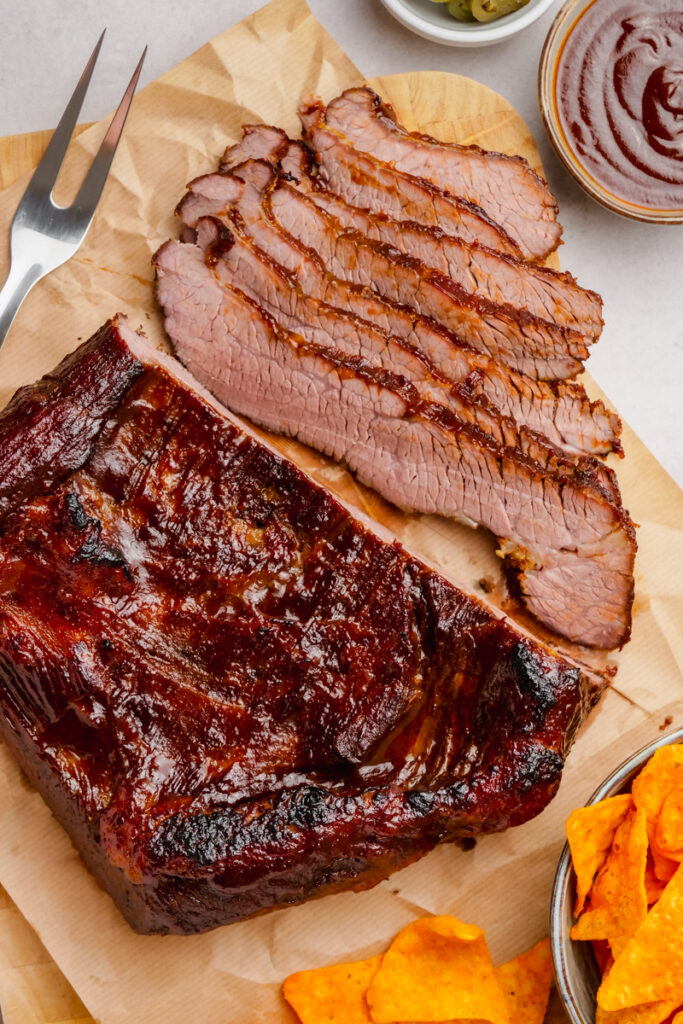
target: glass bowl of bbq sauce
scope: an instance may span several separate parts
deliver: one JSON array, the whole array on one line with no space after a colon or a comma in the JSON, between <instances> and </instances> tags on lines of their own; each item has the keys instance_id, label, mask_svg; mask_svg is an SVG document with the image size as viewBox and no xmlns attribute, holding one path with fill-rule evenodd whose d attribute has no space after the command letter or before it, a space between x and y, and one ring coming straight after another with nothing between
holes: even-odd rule
<instances>
[{"instance_id":1,"label":"glass bowl of bbq sauce","mask_svg":"<svg viewBox=\"0 0 683 1024\"><path fill-rule=\"evenodd\" d=\"M630 219L665 224L683 224L683 0L570 0L558 13L546 39L539 68L539 100L546 129L558 156L572 176L598 203Z\"/></svg>"}]
</instances>

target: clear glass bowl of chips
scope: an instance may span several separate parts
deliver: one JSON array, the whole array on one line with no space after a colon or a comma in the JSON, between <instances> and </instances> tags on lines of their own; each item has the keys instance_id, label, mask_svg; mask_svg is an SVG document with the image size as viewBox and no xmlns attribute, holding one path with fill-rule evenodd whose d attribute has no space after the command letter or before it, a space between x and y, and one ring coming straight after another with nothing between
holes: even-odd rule
<instances>
[{"instance_id":1,"label":"clear glass bowl of chips","mask_svg":"<svg viewBox=\"0 0 683 1024\"><path fill-rule=\"evenodd\" d=\"M571 931L575 920L573 910L576 891L576 879L568 843L566 842L557 869L550 903L550 942L557 988L564 1007L572 1024L596 1024L597 992L602 980L601 974L590 942L572 940ZM587 802L587 806L629 790L632 782L659 748L676 743L683 744L683 729L678 729L655 740L635 753L615 769L602 783Z\"/></svg>"}]
</instances>

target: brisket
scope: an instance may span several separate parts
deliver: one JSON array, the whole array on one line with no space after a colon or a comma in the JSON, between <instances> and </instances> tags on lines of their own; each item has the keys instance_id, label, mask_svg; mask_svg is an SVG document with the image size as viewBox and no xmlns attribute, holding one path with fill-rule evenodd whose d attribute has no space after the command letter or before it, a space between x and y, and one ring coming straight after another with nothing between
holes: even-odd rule
<instances>
[{"instance_id":1,"label":"brisket","mask_svg":"<svg viewBox=\"0 0 683 1024\"><path fill-rule=\"evenodd\" d=\"M151 348L120 319L109 324L44 381L20 394L0 417L0 436L14 440L0 449L0 480L7 481L0 513L0 731L19 762L69 833L87 864L137 931L191 933L326 893L369 887L431 849L436 843L501 830L538 814L556 792L569 745L605 681L549 649L411 555L376 525L353 514L227 413L174 361ZM250 311L235 340L235 379L280 382L290 396L266 333L278 331L244 298L228 312ZM191 347L207 320L226 339L225 288L208 293L203 275L197 295L187 294L177 311ZM225 349L202 363L208 383L225 385ZM198 247L171 243L161 251L182 258L204 259ZM334 386L315 390L324 426L326 401ZM380 401L389 413L403 400L389 391ZM344 392L353 408L361 377ZM289 345L302 366L312 357ZM273 393L260 391L267 410ZM53 448L43 450L48 427Z\"/></svg>"},{"instance_id":2,"label":"brisket","mask_svg":"<svg viewBox=\"0 0 683 1024\"><path fill-rule=\"evenodd\" d=\"M343 306L352 301L353 312L383 325L395 319L408 320L427 330L433 323L449 332L455 342L489 354L493 349L500 359L521 372L542 379L562 379L579 373L587 351L584 338L572 331L565 334L529 317L512 318L506 311L459 293L447 278L423 268L421 264L387 247L342 230L310 201L278 177L272 166L262 161L248 161L231 173L197 178L177 210L188 225L205 215L220 215L233 207L259 245L279 262L297 274L304 288L331 304ZM382 296L374 288L383 288Z\"/></svg>"},{"instance_id":3,"label":"brisket","mask_svg":"<svg viewBox=\"0 0 683 1024\"><path fill-rule=\"evenodd\" d=\"M333 192L338 193L352 205L380 213L386 213L398 220L412 221L441 229L468 242L479 242L499 251L520 257L521 251L515 242L479 208L466 201L447 195L427 182L402 173L347 145L342 138L325 126L325 137L317 133L314 141L311 129L324 118L324 109L321 104L312 104L301 112L306 140L319 161L321 175ZM280 129L268 129L268 137L260 133L264 126L246 126L245 130L244 159L271 159L274 146L279 148L275 133ZM230 146L222 157L221 170L231 170L239 162L237 155ZM280 139L284 153L287 137L282 131ZM328 160L327 148L331 148L334 159ZM340 145L331 147L332 138ZM257 130L260 137L253 138Z\"/></svg>"},{"instance_id":4,"label":"brisket","mask_svg":"<svg viewBox=\"0 0 683 1024\"><path fill-rule=\"evenodd\" d=\"M427 266L452 278L455 283L469 293L480 293L492 303L526 311L538 319L577 331L596 340L602 331L602 302L599 295L580 287L571 275L535 265L458 237L448 235L439 228L403 220L397 221L383 212L373 215L369 210L358 208L363 196L356 196L356 206L325 188L325 182L313 174L311 152L300 142L287 141L285 146L270 127L252 126L241 143L228 150L222 165L235 164L249 158L267 159L277 165L320 206L329 212L347 228L359 231L419 259ZM315 144L315 130L307 135Z\"/></svg>"},{"instance_id":5,"label":"brisket","mask_svg":"<svg viewBox=\"0 0 683 1024\"><path fill-rule=\"evenodd\" d=\"M235 228L229 232L217 220L204 218L197 223L198 243L204 251L209 251L209 274L213 272L231 288L242 292L254 301L275 321L318 347L366 361L370 365L401 376L415 386L423 400L443 405L462 421L474 426L496 444L511 448L517 447L547 469L595 486L613 500L621 502L614 472L596 459L584 456L574 457L552 445L545 437L516 424L513 419L503 416L482 396L473 396L466 381L454 383L438 375L414 349L353 315L329 306L304 294L296 281L281 267L258 250L251 239Z\"/></svg>"},{"instance_id":6,"label":"brisket","mask_svg":"<svg viewBox=\"0 0 683 1024\"><path fill-rule=\"evenodd\" d=\"M556 219L557 205L546 184L523 158L483 150L478 147L444 143L427 136L408 132L397 124L392 110L369 88L351 88L333 100L326 109L325 121L356 148L406 173L426 179L449 194L464 198L478 205L519 244L525 257L532 259L543 259L558 246L562 230Z\"/></svg>"},{"instance_id":7,"label":"brisket","mask_svg":"<svg viewBox=\"0 0 683 1024\"><path fill-rule=\"evenodd\" d=\"M273 181L273 173L258 162L252 163L249 183L228 175L207 175L196 179L177 209L187 225L194 227L201 216L220 216L232 229L248 231L264 254L276 264L287 269L307 293L345 310L404 342L422 355L439 374L455 383L464 383L473 398L483 397L502 413L548 437L551 442L571 452L597 454L619 450L619 419L599 402L590 402L580 384L563 381L547 383L505 369L493 360L470 349L451 334L432 322L382 300L375 294L340 281L328 275L308 250L304 251L263 214L264 193ZM551 369L560 370L555 361Z\"/></svg>"},{"instance_id":8,"label":"brisket","mask_svg":"<svg viewBox=\"0 0 683 1024\"><path fill-rule=\"evenodd\" d=\"M166 329L181 360L227 405L271 430L288 434L348 465L362 481L401 508L465 519L485 526L502 540L502 549L515 568L528 609L553 630L578 643L609 648L623 644L629 636L635 547L633 526L624 510L592 484L552 473L521 452L492 444L442 406L425 402L411 385L366 361L321 348L282 328L241 292L207 276L205 254L198 245L167 243L156 256L158 298L165 314Z\"/></svg>"}]
</instances>

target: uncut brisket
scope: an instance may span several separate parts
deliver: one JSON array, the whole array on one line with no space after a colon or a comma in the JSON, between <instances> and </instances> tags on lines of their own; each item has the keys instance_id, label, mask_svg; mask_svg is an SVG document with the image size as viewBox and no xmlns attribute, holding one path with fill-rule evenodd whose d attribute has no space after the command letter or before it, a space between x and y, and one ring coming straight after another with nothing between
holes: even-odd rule
<instances>
[{"instance_id":1,"label":"uncut brisket","mask_svg":"<svg viewBox=\"0 0 683 1024\"><path fill-rule=\"evenodd\" d=\"M369 887L439 843L503 829L537 815L556 792L573 734L600 693L604 680L549 649L407 552L379 526L351 512L226 412L175 361L154 350L120 318L108 324L42 381L19 392L0 416L0 726L3 738L73 839L84 860L137 931L191 933L326 893ZM249 355L241 370L277 373L265 350L249 370L252 339L269 324L258 315L240 330ZM220 359L205 365L209 384L223 372ZM178 313L192 325L189 301ZM170 243L190 255L201 250Z\"/></svg>"}]
</instances>

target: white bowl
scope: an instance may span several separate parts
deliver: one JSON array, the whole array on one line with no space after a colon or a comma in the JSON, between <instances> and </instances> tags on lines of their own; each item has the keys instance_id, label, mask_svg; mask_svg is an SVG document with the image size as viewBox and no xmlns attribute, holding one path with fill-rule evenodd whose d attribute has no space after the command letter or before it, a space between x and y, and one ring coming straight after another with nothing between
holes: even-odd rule
<instances>
[{"instance_id":1,"label":"white bowl","mask_svg":"<svg viewBox=\"0 0 683 1024\"><path fill-rule=\"evenodd\" d=\"M445 3L435 3L430 0L381 0L384 7L403 25L422 37L447 45L465 47L476 47L502 42L528 27L553 6L556 0L529 0L528 4L517 11L492 22L483 23L473 22L460 22L449 14Z\"/></svg>"}]
</instances>

